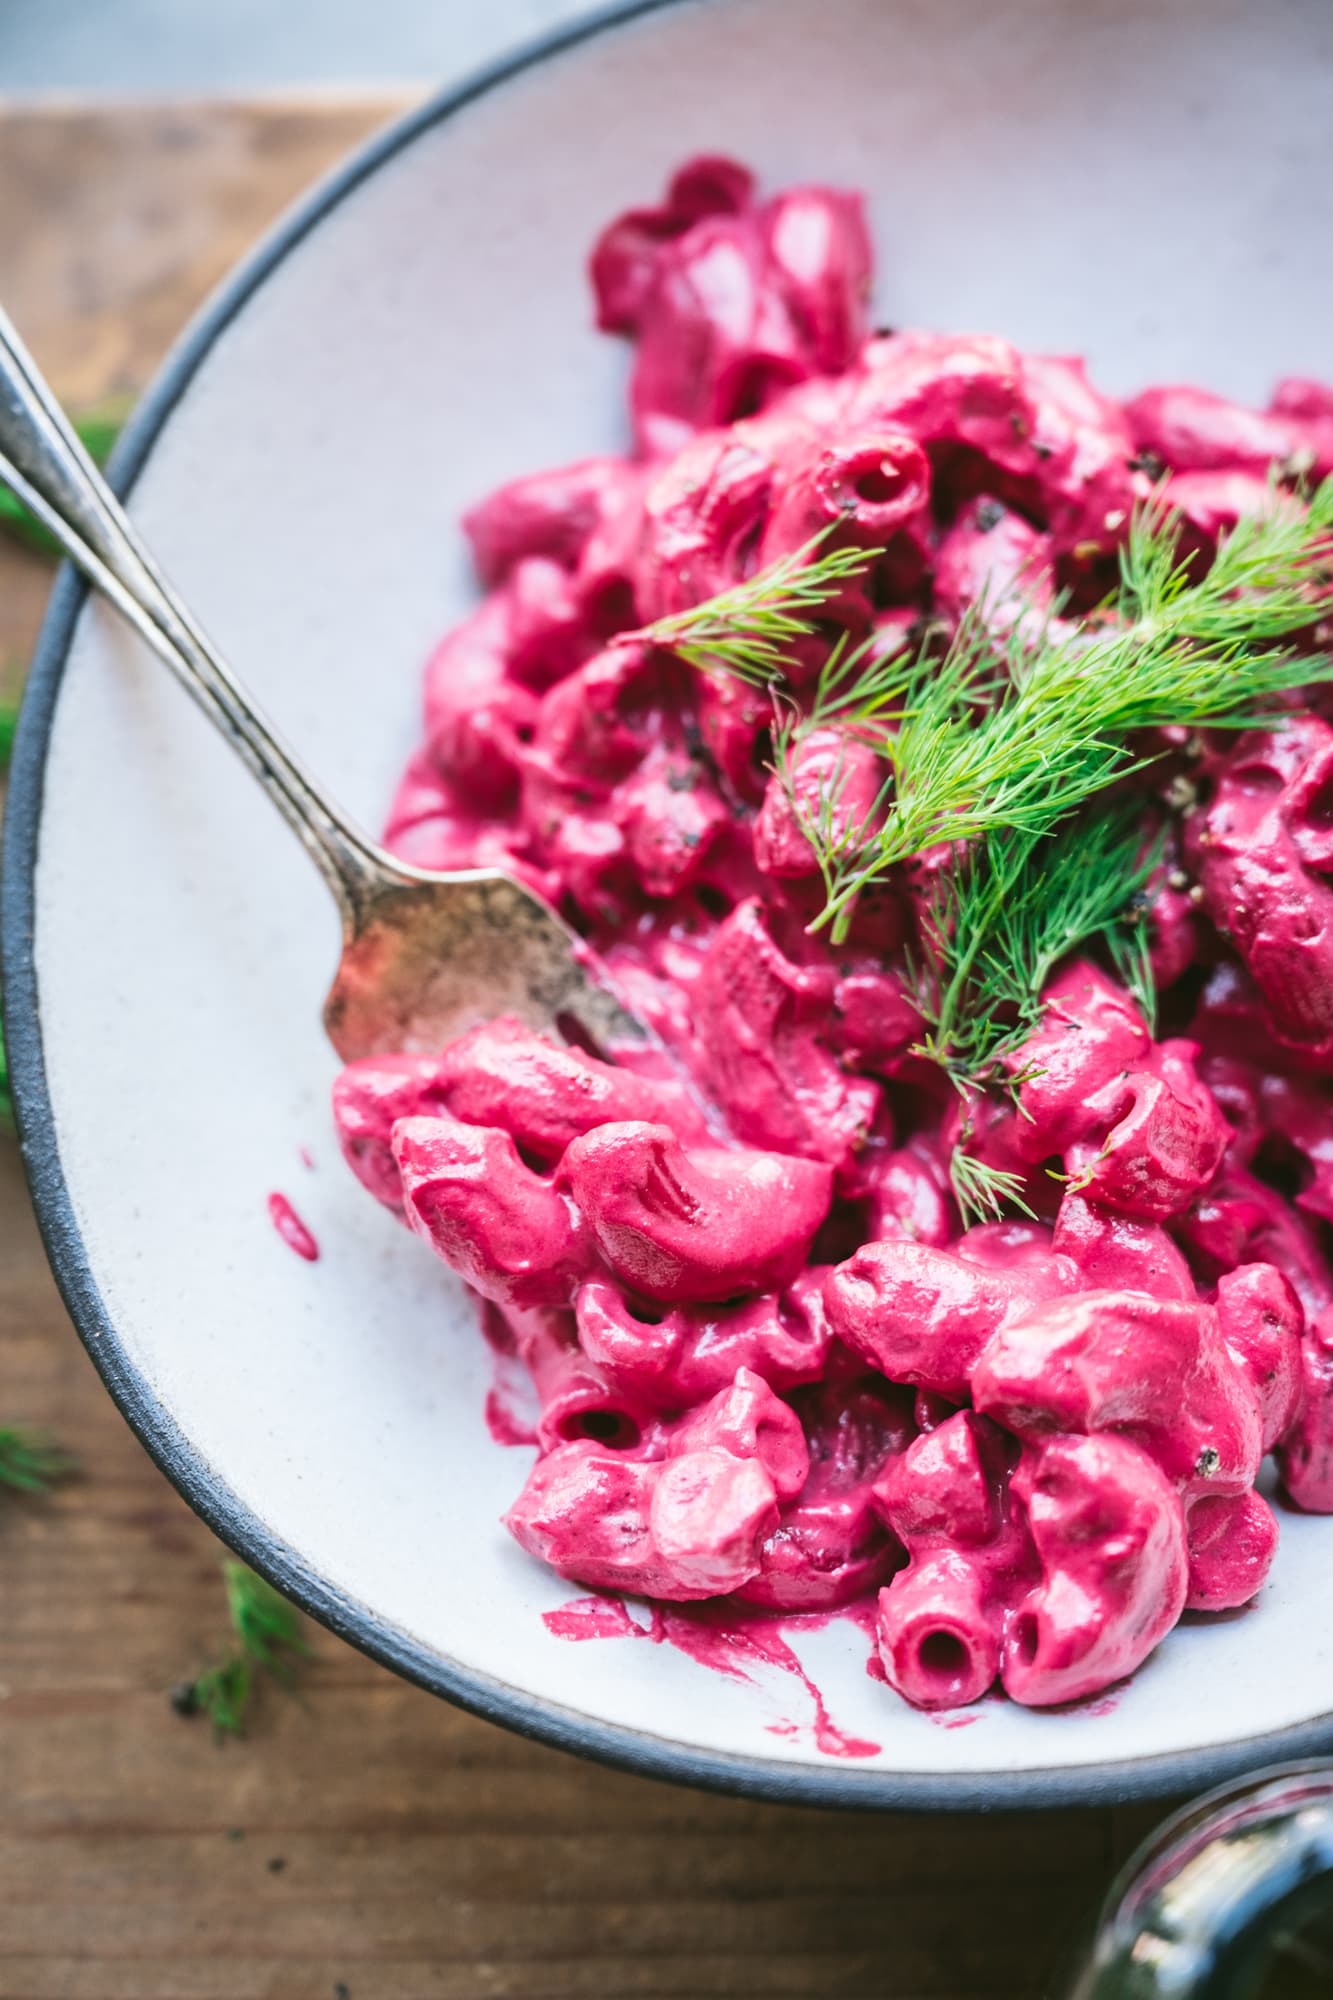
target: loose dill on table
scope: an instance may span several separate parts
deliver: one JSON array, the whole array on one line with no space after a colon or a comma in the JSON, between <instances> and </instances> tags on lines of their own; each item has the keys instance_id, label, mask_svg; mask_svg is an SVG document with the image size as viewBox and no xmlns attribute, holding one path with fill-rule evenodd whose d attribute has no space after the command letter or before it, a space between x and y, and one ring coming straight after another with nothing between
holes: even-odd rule
<instances>
[{"instance_id":1,"label":"loose dill on table","mask_svg":"<svg viewBox=\"0 0 1333 2000\"><path fill-rule=\"evenodd\" d=\"M16 1427L0 1427L0 1485L27 1494L45 1494L56 1482L71 1476L77 1469L75 1461L57 1442L44 1432Z\"/></svg>"},{"instance_id":2,"label":"loose dill on table","mask_svg":"<svg viewBox=\"0 0 1333 2000\"><path fill-rule=\"evenodd\" d=\"M235 1644L217 1664L172 1691L171 1704L181 1715L206 1714L218 1736L243 1735L258 1674L267 1674L286 1687L291 1687L297 1666L310 1649L304 1640L300 1615L273 1587L239 1561L227 1559L222 1565L227 1608Z\"/></svg>"}]
</instances>

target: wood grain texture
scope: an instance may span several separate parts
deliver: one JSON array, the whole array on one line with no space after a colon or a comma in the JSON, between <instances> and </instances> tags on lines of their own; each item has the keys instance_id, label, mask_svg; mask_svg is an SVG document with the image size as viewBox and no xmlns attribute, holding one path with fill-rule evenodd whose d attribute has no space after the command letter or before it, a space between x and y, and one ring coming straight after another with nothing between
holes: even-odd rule
<instances>
[{"instance_id":1,"label":"wood grain texture","mask_svg":"<svg viewBox=\"0 0 1333 2000\"><path fill-rule=\"evenodd\" d=\"M45 1266L12 1144L0 1140L0 1418L48 1424L78 1454L83 1475L47 1502L0 1504L0 2000L647 2000L647 1996L862 1996L862 2000L1036 2000L1048 1965L1127 1847L1158 1816L1151 1810L949 1820L842 1816L701 1796L602 1770L526 1743L411 1689L321 1632L300 1701L267 1692L245 1742L215 1745L203 1723L174 1716L165 1692L214 1656L226 1634L216 1543L147 1460L106 1397L64 1313ZM139 388L197 303L276 211L394 107L343 102L0 112L0 263L5 301L69 404ZM0 662L29 651L50 577L45 565L10 547L0 550Z\"/></svg>"}]
</instances>

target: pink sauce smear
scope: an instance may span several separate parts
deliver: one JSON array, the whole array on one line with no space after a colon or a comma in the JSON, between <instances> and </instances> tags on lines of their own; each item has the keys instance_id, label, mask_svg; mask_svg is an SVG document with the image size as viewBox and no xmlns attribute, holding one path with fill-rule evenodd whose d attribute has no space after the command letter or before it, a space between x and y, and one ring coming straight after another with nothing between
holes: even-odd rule
<instances>
[{"instance_id":1,"label":"pink sauce smear","mask_svg":"<svg viewBox=\"0 0 1333 2000\"><path fill-rule=\"evenodd\" d=\"M835 942L810 826L855 848L886 810L884 748L813 701L819 675L840 657L907 657L964 629L999 670L1039 625L1058 637L1107 600L1135 512L1159 490L1180 521L1180 556L1202 575L1239 520L1309 504L1293 468L1333 477L1333 386L1288 377L1261 411L1179 383L1112 398L1073 356L1024 353L997 334L874 329L870 236L859 194L815 184L769 193L737 161L705 156L606 226L589 259L597 326L632 341L628 449L513 478L464 517L483 596L425 663L424 733L391 805L385 843L423 868L501 868L560 910L607 981L657 1030L669 1063L609 1062L503 1016L436 1049L387 1052L347 1065L334 1087L334 1117L349 1166L482 1300L494 1361L485 1419L497 1442L537 1446L505 1523L525 1552L594 1597L551 1615L562 1637L648 1637L729 1676L799 1686L802 1731L830 1756L868 1757L875 1746L839 1731L784 1633L815 1617L854 1616L869 1638L871 1676L953 1729L991 1694L1038 1709L1107 1714L1123 1682L1187 1613L1226 1614L1262 1591L1279 1528L1257 1478L1267 1454L1303 1511L1333 1513L1333 695L1313 685L1275 726L1167 742L1136 781L1150 871L1140 894L1159 1007L1145 1011L1101 940L1054 966L1002 1088L964 1103L940 1065L921 1058L920 976L939 967L939 872L967 864L939 847L860 894ZM781 566L799 575L818 537L850 567L782 668L797 727L776 772L770 693L700 667L649 630ZM958 1149L1020 1193L1024 1217L970 1224L950 1173ZM274 1226L302 1257L318 1248L284 1196L270 1197Z\"/></svg>"},{"instance_id":2,"label":"pink sauce smear","mask_svg":"<svg viewBox=\"0 0 1333 2000\"><path fill-rule=\"evenodd\" d=\"M633 1638L668 1644L703 1666L730 1678L756 1684L756 1672L777 1671L796 1679L809 1701L813 1715L807 1720L784 1718L765 1726L770 1733L790 1740L809 1735L816 1749L826 1756L858 1759L880 1755L882 1745L847 1733L833 1723L823 1696L782 1634L783 1623L807 1630L827 1622L821 1618L788 1620L758 1618L740 1621L724 1607L704 1604L687 1608L653 1605L647 1626L636 1623L622 1600L595 1596L576 1599L543 1615L543 1622L555 1637L576 1641L610 1638Z\"/></svg>"},{"instance_id":3,"label":"pink sauce smear","mask_svg":"<svg viewBox=\"0 0 1333 2000\"><path fill-rule=\"evenodd\" d=\"M309 1262L317 1261L320 1255L319 1246L313 1234L297 1213L288 1198L280 1192L274 1191L267 1197L267 1206L269 1217L282 1241L301 1258Z\"/></svg>"},{"instance_id":4,"label":"pink sauce smear","mask_svg":"<svg viewBox=\"0 0 1333 2000\"><path fill-rule=\"evenodd\" d=\"M520 1364L497 1359L495 1372L496 1378L485 1399L483 1414L489 1435L496 1444L506 1447L530 1445L537 1443L535 1423L521 1414L521 1384L516 1378Z\"/></svg>"},{"instance_id":5,"label":"pink sauce smear","mask_svg":"<svg viewBox=\"0 0 1333 2000\"><path fill-rule=\"evenodd\" d=\"M530 1446L538 1442L537 1426L539 1414L534 1386L524 1360L518 1351L513 1333L503 1316L488 1305L482 1311L482 1329L491 1353L492 1379L484 1402L484 1420L493 1442L505 1447Z\"/></svg>"}]
</instances>

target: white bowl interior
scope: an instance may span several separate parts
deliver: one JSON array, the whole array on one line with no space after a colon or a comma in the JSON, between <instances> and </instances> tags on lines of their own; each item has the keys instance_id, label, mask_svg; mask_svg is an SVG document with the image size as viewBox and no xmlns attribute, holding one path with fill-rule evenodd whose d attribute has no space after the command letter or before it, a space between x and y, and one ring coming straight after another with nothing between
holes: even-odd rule
<instances>
[{"instance_id":1,"label":"white bowl interior","mask_svg":"<svg viewBox=\"0 0 1333 2000\"><path fill-rule=\"evenodd\" d=\"M471 596L458 513L499 479L620 441L625 352L591 330L583 257L598 226L694 148L734 151L774 186L805 176L867 188L879 248L879 315L894 323L997 330L1036 348L1083 351L1113 391L1173 377L1259 398L1277 373L1325 370L1333 311L1333 180L1327 98L1333 16L1321 0L1003 0L983 9L966 0L686 0L552 56L417 136L332 208L243 303L189 380L136 485L133 511L174 577L310 765L367 823L378 824L414 733L424 652ZM337 939L323 888L278 819L198 716L110 614L92 606L79 618L50 741L37 885L36 944L45 1054L63 1169L93 1275L133 1363L217 1478L336 1589L435 1654L573 1714L779 1767L825 1764L794 1681L724 1681L668 1647L554 1639L539 1614L579 1594L523 1557L498 1525L529 1456L491 1443L482 1416L490 1362L458 1285L356 1188L336 1156L327 1101L334 1065L316 1022ZM1178 1631L1118 1699L1065 1715L988 1704L944 1728L866 1678L864 1640L840 1625L797 1641L838 1725L883 1747L858 1769L987 1774L1108 1763L1218 1745L1324 1714L1333 1680L1332 1523L1283 1515L1281 1557L1256 1610ZM272 1188L290 1195L324 1250L312 1266L283 1247L264 1212Z\"/></svg>"}]
</instances>

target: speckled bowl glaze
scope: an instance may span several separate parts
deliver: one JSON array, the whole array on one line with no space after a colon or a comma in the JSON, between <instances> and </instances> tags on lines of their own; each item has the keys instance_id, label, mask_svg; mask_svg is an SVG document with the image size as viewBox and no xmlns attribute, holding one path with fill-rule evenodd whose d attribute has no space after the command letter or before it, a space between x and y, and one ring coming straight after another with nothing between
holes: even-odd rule
<instances>
[{"instance_id":1,"label":"speckled bowl glaze","mask_svg":"<svg viewBox=\"0 0 1333 2000\"><path fill-rule=\"evenodd\" d=\"M1029 348L1082 351L1113 392L1172 377L1260 398L1277 372L1328 373L1333 300L1333 129L1327 116L1333 13L1319 0L837 0L670 0L597 20L432 104L365 151L306 202L226 285L165 366L120 449L114 476L163 561L290 738L365 822L378 823L415 730L419 667L431 642L470 599L459 511L502 478L619 442L626 354L592 330L583 256L599 224L694 149L732 150L774 184L810 176L866 188L878 245L880 316L897 323L1000 331ZM939 1725L867 1678L865 1638L843 1623L795 1640L838 1728L881 1748L851 1760L820 1751L809 1694L790 1674L721 1679L667 1644L558 1639L541 1615L578 1593L524 1557L498 1524L527 1460L493 1442L483 1420L490 1361L460 1286L357 1188L337 1157L327 1100L334 1067L316 1013L338 943L325 891L277 817L155 663L66 574L58 586L22 720L6 829L3 923L7 1025L25 1152L50 1255L78 1328L125 1415L168 1475L216 1531L311 1613L398 1671L484 1715L569 1748L675 1779L823 1803L971 1807L1115 1798L1196 1787L1263 1760L1333 1745L1333 1522L1283 1514L1281 1556L1256 1608L1218 1621L1186 1621L1128 1687L1070 1713L986 1703ZM314 1265L291 1255L265 1214L272 1189L291 1197L323 1248Z\"/></svg>"}]
</instances>

